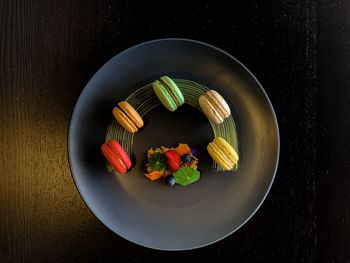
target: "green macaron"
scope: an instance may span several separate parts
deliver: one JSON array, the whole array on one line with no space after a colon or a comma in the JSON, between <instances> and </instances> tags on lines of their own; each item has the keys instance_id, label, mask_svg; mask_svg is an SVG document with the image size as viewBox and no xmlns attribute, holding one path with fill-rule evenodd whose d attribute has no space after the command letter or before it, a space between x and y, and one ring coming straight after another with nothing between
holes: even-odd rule
<instances>
[{"instance_id":1,"label":"green macaron","mask_svg":"<svg viewBox=\"0 0 350 263\"><path fill-rule=\"evenodd\" d=\"M156 94L158 98L161 102L167 109L171 111L175 111L178 107L184 104L184 99L183 95L181 91L175 82L170 78L166 76L162 76L159 80L154 81L152 84L153 89Z\"/></svg>"}]
</instances>

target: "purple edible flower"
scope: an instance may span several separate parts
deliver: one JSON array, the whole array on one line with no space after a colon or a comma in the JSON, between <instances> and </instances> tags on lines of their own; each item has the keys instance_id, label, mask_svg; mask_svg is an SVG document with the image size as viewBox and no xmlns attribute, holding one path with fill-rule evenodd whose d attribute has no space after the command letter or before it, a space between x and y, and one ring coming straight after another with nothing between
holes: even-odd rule
<instances>
[{"instance_id":1,"label":"purple edible flower","mask_svg":"<svg viewBox=\"0 0 350 263\"><path fill-rule=\"evenodd\" d=\"M194 155L195 156L198 152L199 151L193 148L190 149L192 155Z\"/></svg>"},{"instance_id":2,"label":"purple edible flower","mask_svg":"<svg viewBox=\"0 0 350 263\"><path fill-rule=\"evenodd\" d=\"M142 168L145 172L147 168L147 164L149 162L145 159L142 164Z\"/></svg>"}]
</instances>

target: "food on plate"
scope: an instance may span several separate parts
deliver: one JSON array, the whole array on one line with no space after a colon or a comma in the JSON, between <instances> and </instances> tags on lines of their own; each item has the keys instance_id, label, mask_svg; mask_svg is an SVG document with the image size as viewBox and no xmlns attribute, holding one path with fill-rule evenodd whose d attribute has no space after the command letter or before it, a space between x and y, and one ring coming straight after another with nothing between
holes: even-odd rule
<instances>
[{"instance_id":1,"label":"food on plate","mask_svg":"<svg viewBox=\"0 0 350 263\"><path fill-rule=\"evenodd\" d=\"M158 147L154 149L152 148L147 151L146 158L142 168L146 171L144 175L152 181L164 177L167 185L172 186L176 183L185 186L199 180L200 176L200 172L198 170L198 158L192 153L197 153L196 149L191 149L188 144L181 143L176 147L169 148L164 146Z\"/></svg>"},{"instance_id":2,"label":"food on plate","mask_svg":"<svg viewBox=\"0 0 350 263\"><path fill-rule=\"evenodd\" d=\"M167 76L163 76L159 80L155 80L152 84L153 89L161 103L170 111L174 111L185 102L184 96L183 95L181 91L177 85L172 79Z\"/></svg>"},{"instance_id":3,"label":"food on plate","mask_svg":"<svg viewBox=\"0 0 350 263\"><path fill-rule=\"evenodd\" d=\"M101 150L106 159L110 165L117 173L122 174L126 173L127 170L131 168L131 161L129 157L125 151L122 147L117 141L112 139L105 143L101 146Z\"/></svg>"},{"instance_id":4,"label":"food on plate","mask_svg":"<svg viewBox=\"0 0 350 263\"><path fill-rule=\"evenodd\" d=\"M223 123L225 119L229 117L231 113L230 109L227 103L223 97L217 92L214 90L209 90L204 94L199 97L199 104L203 112L212 123L218 124Z\"/></svg>"},{"instance_id":5,"label":"food on plate","mask_svg":"<svg viewBox=\"0 0 350 263\"><path fill-rule=\"evenodd\" d=\"M217 164L226 170L232 170L238 162L239 158L238 154L235 150L227 141L220 137L216 137L213 141L208 144L207 149L209 154Z\"/></svg>"},{"instance_id":6,"label":"food on plate","mask_svg":"<svg viewBox=\"0 0 350 263\"><path fill-rule=\"evenodd\" d=\"M118 103L118 107L115 107L112 112L115 118L121 126L127 130L128 132L133 133L137 132L139 128L141 128L144 124L144 123L141 117L137 111L127 102L123 101Z\"/></svg>"},{"instance_id":7,"label":"food on plate","mask_svg":"<svg viewBox=\"0 0 350 263\"><path fill-rule=\"evenodd\" d=\"M136 163L136 157L132 150L134 139L134 134L145 125L141 116L145 116L150 111L161 104L172 112L185 103L202 111L210 122L213 129L214 139L207 146L208 154L214 159L212 168L218 171L233 171L238 169L238 146L234 121L232 117L230 108L224 98L216 91L189 80L176 79L176 82L167 76L163 76L158 79L136 90L123 101L119 102L112 112L117 122L112 121L106 136L106 142L101 149L107 160L107 168L109 172L124 174ZM171 147L162 146L149 149L142 164L145 177L152 181L162 178L168 186L172 186L176 184L186 186L200 179L200 172L198 168L197 150L184 143ZM117 141L123 145L124 149L122 147Z\"/></svg>"}]
</instances>

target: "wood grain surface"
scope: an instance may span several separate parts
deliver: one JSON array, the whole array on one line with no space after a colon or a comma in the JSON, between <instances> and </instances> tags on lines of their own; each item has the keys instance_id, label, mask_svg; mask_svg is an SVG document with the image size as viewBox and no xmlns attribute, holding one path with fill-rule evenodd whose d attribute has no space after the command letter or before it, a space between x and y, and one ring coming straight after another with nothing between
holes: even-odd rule
<instances>
[{"instance_id":1,"label":"wood grain surface","mask_svg":"<svg viewBox=\"0 0 350 263\"><path fill-rule=\"evenodd\" d=\"M202 262L204 258L210 262L272 262L350 262L350 179L348 175L349 161L350 108L349 104L350 40L350 4L343 1L325 1L320 4L315 1L253 1L239 4L235 1L203 1L196 3L178 1L159 4L138 1L92 1L15 0L0 2L0 148L0 206L0 262L97 262L104 261L146 262L162 260L169 262ZM67 152L67 135L71 113L82 89L97 70L112 57L126 48L145 41L164 37L182 37L195 39L210 43L229 52L247 66L263 85L275 108L280 128L281 142L281 155L277 176L267 199L252 219L234 234L210 246L192 251L170 252L152 250L130 243L108 230L87 208L74 185L69 168Z\"/></svg>"}]
</instances>

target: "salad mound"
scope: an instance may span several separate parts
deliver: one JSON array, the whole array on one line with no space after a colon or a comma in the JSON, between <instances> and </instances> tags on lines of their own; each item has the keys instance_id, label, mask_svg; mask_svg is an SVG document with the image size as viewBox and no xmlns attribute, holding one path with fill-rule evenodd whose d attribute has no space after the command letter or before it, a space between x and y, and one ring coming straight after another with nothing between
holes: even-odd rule
<instances>
[{"instance_id":1,"label":"salad mound","mask_svg":"<svg viewBox=\"0 0 350 263\"><path fill-rule=\"evenodd\" d=\"M172 186L176 184L186 186L200 179L200 173L198 170L198 159L196 156L197 152L194 148L190 148L188 144L183 143L179 143L177 147L168 147L162 146L155 148L151 148L147 151L145 160L143 164L144 174L148 179L152 180L157 180L161 178L164 178L167 185Z\"/></svg>"}]
</instances>

